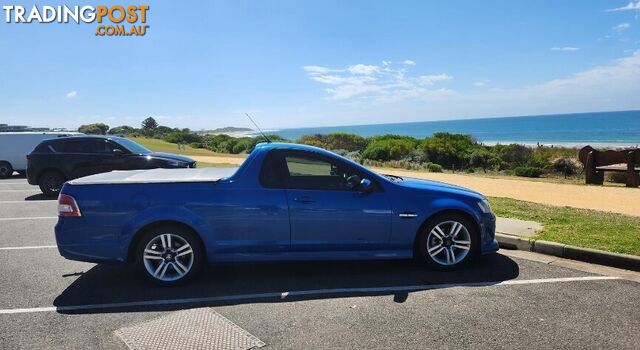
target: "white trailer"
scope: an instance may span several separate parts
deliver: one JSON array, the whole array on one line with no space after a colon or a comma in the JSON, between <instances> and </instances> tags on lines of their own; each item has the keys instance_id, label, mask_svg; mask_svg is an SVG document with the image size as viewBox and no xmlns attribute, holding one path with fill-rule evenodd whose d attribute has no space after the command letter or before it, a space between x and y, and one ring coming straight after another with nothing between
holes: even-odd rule
<instances>
[{"instance_id":1,"label":"white trailer","mask_svg":"<svg viewBox=\"0 0 640 350\"><path fill-rule=\"evenodd\" d=\"M0 178L6 178L12 175L14 171L25 173L27 166L27 161L26 156L42 141L48 139L65 136L82 135L81 133L73 132L0 132Z\"/></svg>"}]
</instances>

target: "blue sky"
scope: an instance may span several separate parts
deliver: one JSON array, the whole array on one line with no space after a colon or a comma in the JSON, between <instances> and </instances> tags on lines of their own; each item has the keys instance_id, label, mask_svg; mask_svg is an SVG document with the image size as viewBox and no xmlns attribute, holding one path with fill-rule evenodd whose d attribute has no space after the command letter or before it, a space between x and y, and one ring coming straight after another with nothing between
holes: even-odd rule
<instances>
[{"instance_id":1,"label":"blue sky","mask_svg":"<svg viewBox=\"0 0 640 350\"><path fill-rule=\"evenodd\" d=\"M96 24L0 24L0 123L56 127L73 127L90 122L137 125L147 116L154 116L164 125L197 129L227 126L249 126L242 113L249 112L266 128L321 126L613 110L640 109L640 0L608 1L168 1L153 1L147 17L150 28L145 37L95 37ZM4 4L32 6L34 1L3 1ZM65 2L69 5L116 3L120 2ZM39 1L38 5L60 5L56 2Z\"/></svg>"}]
</instances>

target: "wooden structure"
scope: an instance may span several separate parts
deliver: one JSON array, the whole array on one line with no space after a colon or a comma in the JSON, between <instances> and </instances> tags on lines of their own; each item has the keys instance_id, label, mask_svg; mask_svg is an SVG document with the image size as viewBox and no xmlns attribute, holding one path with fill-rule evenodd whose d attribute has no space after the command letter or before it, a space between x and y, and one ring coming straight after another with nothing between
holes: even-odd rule
<instances>
[{"instance_id":1,"label":"wooden structure","mask_svg":"<svg viewBox=\"0 0 640 350\"><path fill-rule=\"evenodd\" d=\"M604 172L608 171L619 172L626 172L626 187L636 187L640 186L640 166L636 165L640 163L640 148L621 150L614 150L598 151L590 146L586 146L580 150L578 155L580 162L584 165L585 173L585 179L587 184L603 184L604 178Z\"/></svg>"}]
</instances>

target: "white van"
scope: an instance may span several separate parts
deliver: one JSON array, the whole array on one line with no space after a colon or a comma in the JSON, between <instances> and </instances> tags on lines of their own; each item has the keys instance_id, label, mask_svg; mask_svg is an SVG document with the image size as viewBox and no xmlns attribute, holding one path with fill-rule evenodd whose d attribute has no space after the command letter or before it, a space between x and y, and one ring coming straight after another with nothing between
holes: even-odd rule
<instances>
[{"instance_id":1,"label":"white van","mask_svg":"<svg viewBox=\"0 0 640 350\"><path fill-rule=\"evenodd\" d=\"M42 140L65 136L82 135L82 133L72 132L0 132L0 178L6 178L12 175L14 171L25 173L27 166L27 161L26 157Z\"/></svg>"}]
</instances>

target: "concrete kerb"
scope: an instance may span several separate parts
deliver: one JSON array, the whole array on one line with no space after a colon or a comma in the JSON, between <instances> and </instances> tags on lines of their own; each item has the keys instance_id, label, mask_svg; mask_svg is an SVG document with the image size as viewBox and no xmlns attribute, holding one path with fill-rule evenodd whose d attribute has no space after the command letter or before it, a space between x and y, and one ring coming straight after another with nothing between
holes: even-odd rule
<instances>
[{"instance_id":1,"label":"concrete kerb","mask_svg":"<svg viewBox=\"0 0 640 350\"><path fill-rule=\"evenodd\" d=\"M570 259L626 269L636 271L640 271L640 257L632 255L615 253L592 249L573 246L559 243L540 240L522 238L515 236L501 233L497 233L496 236L501 248L529 251Z\"/></svg>"}]
</instances>

